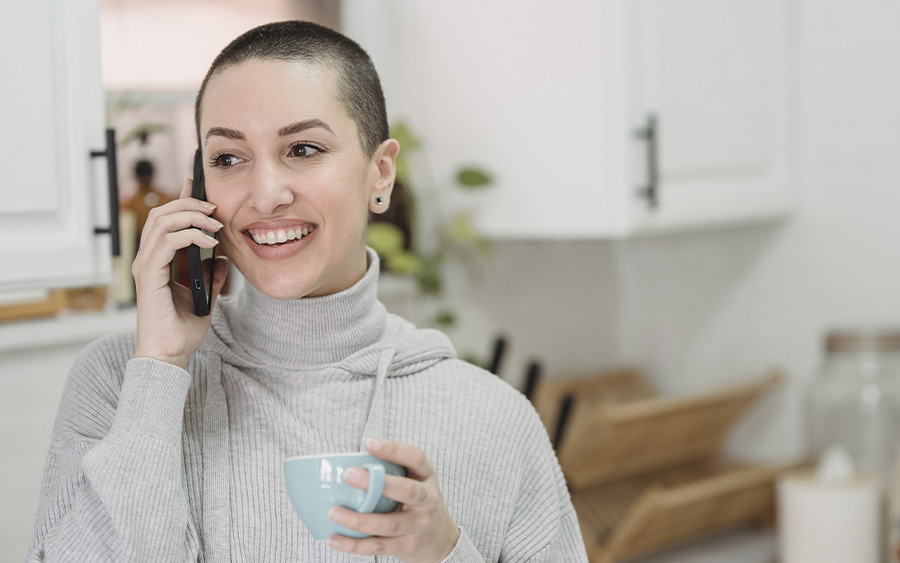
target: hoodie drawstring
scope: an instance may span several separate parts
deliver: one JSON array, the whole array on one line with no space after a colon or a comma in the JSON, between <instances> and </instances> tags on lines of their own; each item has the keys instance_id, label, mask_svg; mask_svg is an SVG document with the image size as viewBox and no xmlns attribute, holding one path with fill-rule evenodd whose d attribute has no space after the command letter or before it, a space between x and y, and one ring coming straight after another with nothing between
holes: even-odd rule
<instances>
[{"instance_id":1,"label":"hoodie drawstring","mask_svg":"<svg viewBox=\"0 0 900 563\"><path fill-rule=\"evenodd\" d=\"M227 561L232 559L231 546L229 539L231 508L229 478L231 464L229 438L229 417L227 401L222 382L223 376L223 367L220 356L210 353L203 414L203 457L204 473L202 502L203 510L204 549L207 561Z\"/></svg>"},{"instance_id":2,"label":"hoodie drawstring","mask_svg":"<svg viewBox=\"0 0 900 563\"><path fill-rule=\"evenodd\" d=\"M365 443L368 438L379 438L384 437L385 416L384 410L385 381L396 352L396 348L390 348L383 351L379 357L371 404L369 410L360 445L360 451L365 451Z\"/></svg>"}]
</instances>

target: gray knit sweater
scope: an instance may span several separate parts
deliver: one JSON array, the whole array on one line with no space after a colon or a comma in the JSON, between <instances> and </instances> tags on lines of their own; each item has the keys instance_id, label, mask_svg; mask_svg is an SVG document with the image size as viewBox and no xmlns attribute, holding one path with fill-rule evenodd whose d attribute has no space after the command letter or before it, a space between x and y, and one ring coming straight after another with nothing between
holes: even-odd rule
<instances>
[{"instance_id":1,"label":"gray knit sweater","mask_svg":"<svg viewBox=\"0 0 900 563\"><path fill-rule=\"evenodd\" d=\"M387 312L376 296L379 260L369 251L370 266L362 281L338 295L289 301L272 300L248 284L237 294L219 299L206 342L193 357L187 370L150 359L133 359L135 333L116 334L89 345L70 373L52 436L34 535L27 561L244 562L319 561L337 562L370 561L374 558L340 553L313 539L293 511L283 486L282 460L291 456L360 450L365 436L381 436L419 446L435 464L448 510L463 533L447 562L586 561L585 547L561 471L540 420L525 397L493 375L457 359L450 341L438 331L422 330Z\"/></svg>"}]
</instances>

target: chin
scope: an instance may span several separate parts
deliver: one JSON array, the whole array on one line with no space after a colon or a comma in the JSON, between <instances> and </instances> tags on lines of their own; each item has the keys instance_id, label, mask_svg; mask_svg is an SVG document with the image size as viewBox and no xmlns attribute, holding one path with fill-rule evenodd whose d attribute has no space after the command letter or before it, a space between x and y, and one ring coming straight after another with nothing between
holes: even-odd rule
<instances>
[{"instance_id":1,"label":"chin","mask_svg":"<svg viewBox=\"0 0 900 563\"><path fill-rule=\"evenodd\" d=\"M248 282L252 284L255 288L270 298L282 300L292 300L301 298L306 296L314 291L315 287L311 284L302 279L284 274L274 274L264 277L260 277L248 278Z\"/></svg>"}]
</instances>

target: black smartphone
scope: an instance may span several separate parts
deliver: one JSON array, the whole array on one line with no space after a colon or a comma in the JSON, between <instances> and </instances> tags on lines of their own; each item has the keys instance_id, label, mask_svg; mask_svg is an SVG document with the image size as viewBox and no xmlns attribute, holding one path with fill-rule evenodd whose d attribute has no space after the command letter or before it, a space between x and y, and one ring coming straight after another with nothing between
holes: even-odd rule
<instances>
[{"instance_id":1,"label":"black smartphone","mask_svg":"<svg viewBox=\"0 0 900 563\"><path fill-rule=\"evenodd\" d=\"M209 249L202 248L192 243L186 250L190 286L192 293L195 312L196 316L206 316L210 314L212 299L212 282L215 269L215 248ZM205 184L201 149L198 148L194 155L192 186L192 197L206 202ZM203 269L204 262L208 263L208 277L204 278Z\"/></svg>"}]
</instances>

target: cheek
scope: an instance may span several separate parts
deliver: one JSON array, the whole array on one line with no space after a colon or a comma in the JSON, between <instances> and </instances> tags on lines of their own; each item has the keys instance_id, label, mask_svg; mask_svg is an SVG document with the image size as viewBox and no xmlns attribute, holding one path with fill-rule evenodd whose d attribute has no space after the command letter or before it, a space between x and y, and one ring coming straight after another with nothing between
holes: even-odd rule
<instances>
[{"instance_id":1,"label":"cheek","mask_svg":"<svg viewBox=\"0 0 900 563\"><path fill-rule=\"evenodd\" d=\"M358 175L336 175L326 179L318 185L320 189L311 189L305 194L311 199L315 199L326 204L333 209L339 209L342 214L354 216L361 214L365 215L368 211L368 192L363 178Z\"/></svg>"},{"instance_id":2,"label":"cheek","mask_svg":"<svg viewBox=\"0 0 900 563\"><path fill-rule=\"evenodd\" d=\"M227 225L228 221L233 217L240 205L239 199L232 193L227 192L223 190L207 190L207 201L218 206L212 216Z\"/></svg>"}]
</instances>

